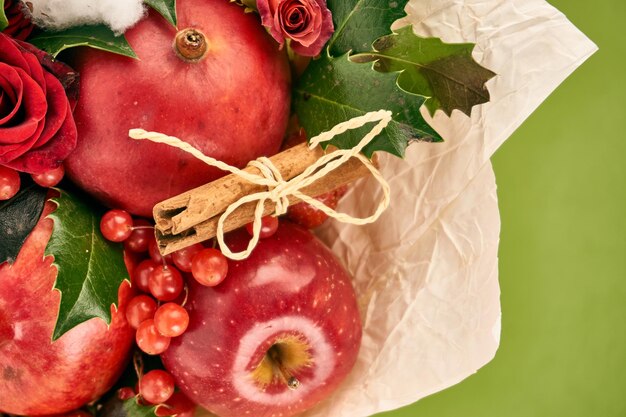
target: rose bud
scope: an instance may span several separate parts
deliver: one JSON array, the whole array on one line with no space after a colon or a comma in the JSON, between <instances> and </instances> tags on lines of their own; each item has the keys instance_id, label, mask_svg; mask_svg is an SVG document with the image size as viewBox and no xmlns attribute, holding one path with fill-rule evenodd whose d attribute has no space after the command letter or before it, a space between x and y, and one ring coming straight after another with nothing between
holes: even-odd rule
<instances>
[{"instance_id":1,"label":"rose bud","mask_svg":"<svg viewBox=\"0 0 626 417\"><path fill-rule=\"evenodd\" d=\"M29 17L27 6L22 1L16 0L6 0L4 4L4 12L8 21L8 26L2 31L6 34L16 39L25 40L31 33L34 27Z\"/></svg>"},{"instance_id":2,"label":"rose bud","mask_svg":"<svg viewBox=\"0 0 626 417\"><path fill-rule=\"evenodd\" d=\"M67 66L55 60L51 56L29 44L0 33L0 164L22 172L33 174L40 174L58 167L76 146L77 132L72 113L72 107L75 103L78 75Z\"/></svg>"},{"instance_id":3,"label":"rose bud","mask_svg":"<svg viewBox=\"0 0 626 417\"><path fill-rule=\"evenodd\" d=\"M269 29L271 35L282 46L287 38L291 40L290 46L295 53L305 56L315 56L319 54L334 31L331 12L327 8L325 0L257 0L257 7L264 26Z\"/></svg>"}]
</instances>

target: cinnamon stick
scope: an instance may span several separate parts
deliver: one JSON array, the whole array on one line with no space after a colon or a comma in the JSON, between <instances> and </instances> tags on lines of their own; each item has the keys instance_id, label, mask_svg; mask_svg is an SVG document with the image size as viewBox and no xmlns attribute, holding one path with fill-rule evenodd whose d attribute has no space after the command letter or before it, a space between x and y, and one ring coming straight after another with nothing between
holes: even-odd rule
<instances>
[{"instance_id":1,"label":"cinnamon stick","mask_svg":"<svg viewBox=\"0 0 626 417\"><path fill-rule=\"evenodd\" d=\"M215 237L219 218L230 205L246 195L266 191L266 187L253 184L233 173L217 180L164 201L155 206L153 212L156 224L155 229L159 248L164 255L205 240ZM270 159L286 181L298 175L318 160L325 153L320 147L310 151L307 144L303 143L273 156ZM300 191L307 195L317 196L370 174L369 170L356 158L352 158L345 163L310 185ZM257 202L251 202L241 206L228 217L224 224L224 233L233 230L253 221ZM274 202L266 201L264 208L264 216L275 212ZM243 170L255 174L261 173L257 168L249 166ZM290 205L300 201L297 197L289 196Z\"/></svg>"}]
</instances>

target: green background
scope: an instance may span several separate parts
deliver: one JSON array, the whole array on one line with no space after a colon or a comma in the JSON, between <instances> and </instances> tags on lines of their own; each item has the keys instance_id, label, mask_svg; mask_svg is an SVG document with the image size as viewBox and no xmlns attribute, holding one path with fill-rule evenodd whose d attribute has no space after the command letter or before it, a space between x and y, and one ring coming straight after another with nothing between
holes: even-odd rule
<instances>
[{"instance_id":1,"label":"green background","mask_svg":"<svg viewBox=\"0 0 626 417\"><path fill-rule=\"evenodd\" d=\"M499 263L503 318L501 345L493 361L460 384L399 410L378 415L382 417L535 417L626 417L626 35L626 0L551 0L553 4L601 48L552 94L494 156L493 163L496 174L502 223Z\"/></svg>"}]
</instances>

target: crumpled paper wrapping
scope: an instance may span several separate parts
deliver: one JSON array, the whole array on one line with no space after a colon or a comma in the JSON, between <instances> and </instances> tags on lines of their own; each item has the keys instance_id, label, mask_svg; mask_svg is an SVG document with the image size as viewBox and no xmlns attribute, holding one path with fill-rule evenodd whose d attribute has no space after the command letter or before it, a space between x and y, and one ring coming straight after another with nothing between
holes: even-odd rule
<instances>
[{"instance_id":1,"label":"crumpled paper wrapping","mask_svg":"<svg viewBox=\"0 0 626 417\"><path fill-rule=\"evenodd\" d=\"M382 171L392 187L392 206L375 224L360 227L332 222L319 233L354 275L364 326L363 342L356 367L335 395L304 415L308 417L359 417L401 407L457 383L475 372L493 358L499 344L500 314L497 255L500 225L494 176L489 159L495 151L510 135L567 76L595 51L596 47L559 12L543 0L411 0L407 10L409 16L394 27L412 23L418 35L439 37L448 42L473 42L477 44L474 55L478 62L499 74L488 83L492 102L474 108L470 118L455 111L450 119L439 111L431 122L447 141L442 144L417 143L410 146L405 161L381 154ZM381 196L376 182L367 180L358 184L340 204L339 210L365 217L374 211Z\"/></svg>"}]
</instances>

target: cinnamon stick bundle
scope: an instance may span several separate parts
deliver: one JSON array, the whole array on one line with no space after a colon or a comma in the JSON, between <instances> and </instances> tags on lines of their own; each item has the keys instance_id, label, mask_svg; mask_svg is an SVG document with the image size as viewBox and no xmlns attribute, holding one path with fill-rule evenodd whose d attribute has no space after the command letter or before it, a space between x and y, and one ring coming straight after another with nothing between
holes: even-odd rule
<instances>
[{"instance_id":1,"label":"cinnamon stick bundle","mask_svg":"<svg viewBox=\"0 0 626 417\"><path fill-rule=\"evenodd\" d=\"M154 206L155 232L160 251L164 255L216 236L218 220L228 207L246 195L266 191L267 187L251 183L237 175L231 174L162 202ZM315 163L325 152L319 146L311 151L306 143L302 143L269 158L285 180L289 180L300 174L307 168ZM370 174L366 166L357 158L353 157L345 163L310 185L300 191L308 196L318 196ZM224 224L224 233L233 230L253 221L257 201L243 204L227 218ZM275 211L275 204L270 201L265 201L263 215L269 215ZM260 169L248 165L244 171L254 174L260 174ZM301 200L293 196L288 196L289 204L295 204Z\"/></svg>"}]
</instances>

